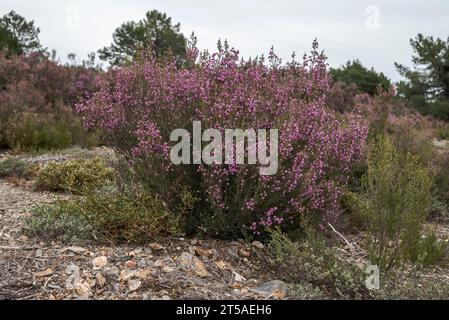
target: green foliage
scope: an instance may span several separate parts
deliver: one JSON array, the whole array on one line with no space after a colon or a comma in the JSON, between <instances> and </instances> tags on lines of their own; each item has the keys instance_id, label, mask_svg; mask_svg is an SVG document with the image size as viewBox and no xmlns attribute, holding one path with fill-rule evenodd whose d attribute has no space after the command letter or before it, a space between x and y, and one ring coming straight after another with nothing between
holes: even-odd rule
<instances>
[{"instance_id":1,"label":"green foliage","mask_svg":"<svg viewBox=\"0 0 449 320\"><path fill-rule=\"evenodd\" d=\"M84 194L104 186L104 185L113 181L115 177L115 171L98 158L86 160L74 160L61 163L50 163L40 171L37 178L36 187L39 189L53 191L64 191L76 194Z\"/></svg>"},{"instance_id":2,"label":"green foliage","mask_svg":"<svg viewBox=\"0 0 449 320\"><path fill-rule=\"evenodd\" d=\"M443 202L449 205L449 153L441 154L438 164L438 168L436 173L436 177L435 177L438 196Z\"/></svg>"},{"instance_id":3,"label":"green foliage","mask_svg":"<svg viewBox=\"0 0 449 320\"><path fill-rule=\"evenodd\" d=\"M430 209L429 221L433 221L441 223L447 223L449 220L449 207L447 203L441 200L438 196L434 196L433 199Z\"/></svg>"},{"instance_id":4,"label":"green foliage","mask_svg":"<svg viewBox=\"0 0 449 320\"><path fill-rule=\"evenodd\" d=\"M163 13L154 10L146 13L146 18L137 22L127 22L121 25L115 32L113 36L113 42L110 47L106 47L100 50L99 55L102 60L108 60L113 66L119 66L135 57L138 52L145 49L150 48L154 51L157 57L162 57L169 52L174 55L178 62L183 62L186 54L186 39L180 31L180 23L173 25L170 17Z\"/></svg>"},{"instance_id":5,"label":"green foliage","mask_svg":"<svg viewBox=\"0 0 449 320\"><path fill-rule=\"evenodd\" d=\"M0 129L4 132L0 137L5 147L19 151L34 152L63 149L67 148L75 144L89 147L95 146L99 144L96 132L88 132L83 126L80 119L69 113L56 112L52 114L42 114L25 112L14 115L9 115L8 120Z\"/></svg>"},{"instance_id":6,"label":"green foliage","mask_svg":"<svg viewBox=\"0 0 449 320\"><path fill-rule=\"evenodd\" d=\"M371 292L374 299L396 300L400 299L401 300L446 300L449 295L449 285L446 279L442 279L434 275L430 276L425 276L417 270L413 270L412 272L406 272L398 273L389 279L386 280L382 286L381 290Z\"/></svg>"},{"instance_id":7,"label":"green foliage","mask_svg":"<svg viewBox=\"0 0 449 320\"><path fill-rule=\"evenodd\" d=\"M63 240L86 239L112 243L127 242L142 242L165 236L177 234L180 220L179 216L167 210L163 202L158 198L141 190L130 190L122 193L101 194L93 193L79 199L58 202L48 206L39 207L33 210L33 215L27 219L24 229L25 233L31 236L38 236L47 239L59 239Z\"/></svg>"},{"instance_id":8,"label":"green foliage","mask_svg":"<svg viewBox=\"0 0 449 320\"><path fill-rule=\"evenodd\" d=\"M23 17L13 11L11 11L0 18L0 49L8 49L9 53L18 54L26 53L27 54L33 51L41 49L41 45L38 38L40 30L34 26L34 21L29 22Z\"/></svg>"},{"instance_id":9,"label":"green foliage","mask_svg":"<svg viewBox=\"0 0 449 320\"><path fill-rule=\"evenodd\" d=\"M362 200L359 194L355 192L350 191L346 191L341 200L342 204L342 208L345 212L349 214L351 224L359 229L364 229L364 222L363 218L360 213L363 205Z\"/></svg>"},{"instance_id":10,"label":"green foliage","mask_svg":"<svg viewBox=\"0 0 449 320\"><path fill-rule=\"evenodd\" d=\"M93 229L86 218L81 212L79 208L79 203L72 201L61 201L51 205L49 205L33 208L32 212L32 216L26 219L23 229L23 232L28 235L50 240L50 239L54 239L66 241L73 241L80 239L86 240L95 238L95 234Z\"/></svg>"},{"instance_id":11,"label":"green foliage","mask_svg":"<svg viewBox=\"0 0 449 320\"><path fill-rule=\"evenodd\" d=\"M0 24L0 50L6 50L8 51L8 55L15 54L20 54L22 51L19 43L17 39L15 39L13 35L10 30L9 30L4 26Z\"/></svg>"},{"instance_id":12,"label":"green foliage","mask_svg":"<svg viewBox=\"0 0 449 320\"><path fill-rule=\"evenodd\" d=\"M420 240L411 252L410 258L412 262L420 265L427 266L447 263L448 244L444 241L440 241L434 233L429 233L428 235L420 239Z\"/></svg>"},{"instance_id":13,"label":"green foliage","mask_svg":"<svg viewBox=\"0 0 449 320\"><path fill-rule=\"evenodd\" d=\"M336 248L327 244L322 236L311 229L305 228L302 240L295 242L278 230L271 230L271 241L269 246L278 277L290 283L291 292L296 298L303 299L413 299L446 299L449 294L449 286L446 280L424 274L422 269L416 267L406 271L386 273L381 272L380 289L368 290L366 286L367 274L362 269L351 262L337 256ZM419 243L420 247L417 252L432 252L425 256L421 255L416 261L422 265L440 262L447 252L447 246L438 242L436 236L429 236Z\"/></svg>"},{"instance_id":14,"label":"green foliage","mask_svg":"<svg viewBox=\"0 0 449 320\"><path fill-rule=\"evenodd\" d=\"M41 115L33 113L22 113L10 118L4 129L5 141L9 148L24 151L33 151L57 149L67 148L72 144L83 129L80 123L75 121L71 122L68 118L50 119L49 115Z\"/></svg>"},{"instance_id":15,"label":"green foliage","mask_svg":"<svg viewBox=\"0 0 449 320\"><path fill-rule=\"evenodd\" d=\"M381 136L371 148L368 161L368 170L363 180L364 190L363 197L363 205L360 213L365 223L368 234L368 249L371 261L376 264L386 273L393 268L402 266L404 262L417 256L421 245L420 241L423 234L423 225L428 215L432 197L431 193L432 187L432 181L429 175L416 158L410 155L402 157L388 137Z\"/></svg>"},{"instance_id":16,"label":"green foliage","mask_svg":"<svg viewBox=\"0 0 449 320\"><path fill-rule=\"evenodd\" d=\"M399 93L405 97L413 107L424 114L428 114L445 120L449 120L449 38L445 41L438 38L428 37L418 34L416 38L410 40L411 45L414 52L412 60L414 66L413 70L400 64L396 63L397 70L406 80L401 82L398 87Z\"/></svg>"},{"instance_id":17,"label":"green foliage","mask_svg":"<svg viewBox=\"0 0 449 320\"><path fill-rule=\"evenodd\" d=\"M449 140L449 126L440 126L442 127L438 127L436 131L436 136L438 139L445 140Z\"/></svg>"},{"instance_id":18,"label":"green foliage","mask_svg":"<svg viewBox=\"0 0 449 320\"><path fill-rule=\"evenodd\" d=\"M435 155L435 151L430 134L426 130L416 129L412 127L410 123L398 123L389 127L389 132L391 135L391 140L403 161L405 161L407 154L411 154L417 159L419 163L429 168L429 166Z\"/></svg>"},{"instance_id":19,"label":"green foliage","mask_svg":"<svg viewBox=\"0 0 449 320\"><path fill-rule=\"evenodd\" d=\"M366 68L362 64L359 60L349 61L344 65L337 69L332 68L330 72L335 82L339 81L348 84L354 84L358 87L359 93L367 93L372 96L376 94L380 85L384 90L388 90L391 86L391 81L382 73L378 73L372 68L371 70Z\"/></svg>"},{"instance_id":20,"label":"green foliage","mask_svg":"<svg viewBox=\"0 0 449 320\"><path fill-rule=\"evenodd\" d=\"M14 177L21 178L29 178L35 175L35 168L24 161L20 159L14 158L9 158L4 160L0 161L0 178Z\"/></svg>"},{"instance_id":21,"label":"green foliage","mask_svg":"<svg viewBox=\"0 0 449 320\"><path fill-rule=\"evenodd\" d=\"M290 282L302 284L312 284L313 287L319 289L318 293L325 293L334 297L343 298L361 298L370 295L364 284L364 272L349 262L338 259L335 254L334 248L326 244L325 239L314 230L307 227L305 228L304 238L297 242L292 241L289 237L277 230L270 230L271 240L269 247L274 258L273 262L277 265L281 265L285 272L286 279Z\"/></svg>"}]
</instances>

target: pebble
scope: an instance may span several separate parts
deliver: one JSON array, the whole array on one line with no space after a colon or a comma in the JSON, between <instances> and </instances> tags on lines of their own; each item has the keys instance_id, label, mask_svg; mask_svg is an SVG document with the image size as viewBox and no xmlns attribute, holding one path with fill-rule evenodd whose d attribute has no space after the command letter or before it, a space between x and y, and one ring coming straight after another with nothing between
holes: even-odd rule
<instances>
[{"instance_id":1,"label":"pebble","mask_svg":"<svg viewBox=\"0 0 449 320\"><path fill-rule=\"evenodd\" d=\"M238 253L240 257L250 257L251 255L251 254L248 250L242 249L240 249Z\"/></svg>"},{"instance_id":2,"label":"pebble","mask_svg":"<svg viewBox=\"0 0 449 320\"><path fill-rule=\"evenodd\" d=\"M41 249L37 249L35 252L35 257L39 258L43 256L43 250Z\"/></svg>"},{"instance_id":3,"label":"pebble","mask_svg":"<svg viewBox=\"0 0 449 320\"><path fill-rule=\"evenodd\" d=\"M129 290L132 292L137 290L141 287L142 283L140 280L130 280L128 283Z\"/></svg>"},{"instance_id":4,"label":"pebble","mask_svg":"<svg viewBox=\"0 0 449 320\"><path fill-rule=\"evenodd\" d=\"M107 266L108 262L108 260L106 256L101 256L93 259L92 263L95 270L98 270Z\"/></svg>"},{"instance_id":5,"label":"pebble","mask_svg":"<svg viewBox=\"0 0 449 320\"><path fill-rule=\"evenodd\" d=\"M231 258L235 260L239 260L240 258L239 254L234 250L232 249L228 249L228 254Z\"/></svg>"},{"instance_id":6,"label":"pebble","mask_svg":"<svg viewBox=\"0 0 449 320\"><path fill-rule=\"evenodd\" d=\"M137 265L137 262L130 260L131 261L127 261L125 264L125 267L132 270L136 269Z\"/></svg>"},{"instance_id":7,"label":"pebble","mask_svg":"<svg viewBox=\"0 0 449 320\"><path fill-rule=\"evenodd\" d=\"M255 241L251 244L256 248L262 250L265 248L264 244L259 241Z\"/></svg>"},{"instance_id":8,"label":"pebble","mask_svg":"<svg viewBox=\"0 0 449 320\"><path fill-rule=\"evenodd\" d=\"M149 245L150 249L154 250L155 251L161 251L165 249L165 247L158 243L152 243L150 244Z\"/></svg>"},{"instance_id":9,"label":"pebble","mask_svg":"<svg viewBox=\"0 0 449 320\"><path fill-rule=\"evenodd\" d=\"M95 277L96 281L96 285L100 288L103 288L104 287L106 283L106 279L101 273L97 273Z\"/></svg>"},{"instance_id":10,"label":"pebble","mask_svg":"<svg viewBox=\"0 0 449 320\"><path fill-rule=\"evenodd\" d=\"M275 280L273 281L267 282L251 290L253 292L259 295L266 297L270 297L279 298L281 299L286 297L288 293L288 290L286 285L283 281Z\"/></svg>"}]
</instances>

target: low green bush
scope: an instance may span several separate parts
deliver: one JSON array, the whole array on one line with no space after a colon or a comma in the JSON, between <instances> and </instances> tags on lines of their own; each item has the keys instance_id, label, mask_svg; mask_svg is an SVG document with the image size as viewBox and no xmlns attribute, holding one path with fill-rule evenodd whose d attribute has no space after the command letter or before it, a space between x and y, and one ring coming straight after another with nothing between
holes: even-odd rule
<instances>
[{"instance_id":1,"label":"low green bush","mask_svg":"<svg viewBox=\"0 0 449 320\"><path fill-rule=\"evenodd\" d=\"M56 191L63 191L78 194L85 194L102 187L106 184L113 182L115 175L115 171L97 157L93 159L85 160L73 160L60 163L53 162L49 164L40 171L37 178L36 187L41 190Z\"/></svg>"},{"instance_id":2,"label":"low green bush","mask_svg":"<svg viewBox=\"0 0 449 320\"><path fill-rule=\"evenodd\" d=\"M60 201L50 205L48 205L37 207L32 210L32 216L26 219L23 229L24 233L30 236L35 236L47 240L52 240L54 239L66 241L74 241L80 239L86 240L95 239L96 236L93 228L89 223L88 219L82 214L79 208L80 203L73 201Z\"/></svg>"},{"instance_id":3,"label":"low green bush","mask_svg":"<svg viewBox=\"0 0 449 320\"><path fill-rule=\"evenodd\" d=\"M446 300L449 295L449 284L445 278L436 277L435 275L431 276L422 274L419 270L414 270L410 272L397 273L382 284L381 281L381 290L375 290L371 291L372 297L373 299L382 300Z\"/></svg>"},{"instance_id":4,"label":"low green bush","mask_svg":"<svg viewBox=\"0 0 449 320\"><path fill-rule=\"evenodd\" d=\"M430 232L426 236L422 237L415 248L411 251L410 260L416 264L425 266L436 265L441 264L442 265L447 262L448 252L448 244L444 241L439 240L434 233Z\"/></svg>"},{"instance_id":5,"label":"low green bush","mask_svg":"<svg viewBox=\"0 0 449 320\"><path fill-rule=\"evenodd\" d=\"M336 247L326 244L325 238L309 229L301 240L293 241L284 234L275 229L270 232L271 238L269 248L277 277L289 283L291 295L299 299L420 299L446 299L449 295L449 285L445 278L439 278L434 275L426 274L419 265L400 272L380 273L380 287L369 290L366 285L368 275L363 268L338 256ZM431 237L420 243L425 246L429 244L433 245L437 239Z\"/></svg>"},{"instance_id":6,"label":"low green bush","mask_svg":"<svg viewBox=\"0 0 449 320\"><path fill-rule=\"evenodd\" d=\"M438 195L433 197L430 209L430 213L428 219L429 221L434 222L442 223L443 224L449 222L449 204L441 200L439 196Z\"/></svg>"},{"instance_id":7,"label":"low green bush","mask_svg":"<svg viewBox=\"0 0 449 320\"><path fill-rule=\"evenodd\" d=\"M165 204L158 198L144 191L134 190L120 193L100 194L90 194L79 199L60 201L51 205L35 208L31 217L27 219L24 228L25 233L31 236L37 236L47 239L71 240L76 239L88 239L111 243L124 242L142 242L165 236L169 236L178 233L181 220L179 216L167 210Z\"/></svg>"},{"instance_id":8,"label":"low green bush","mask_svg":"<svg viewBox=\"0 0 449 320\"><path fill-rule=\"evenodd\" d=\"M442 126L438 128L437 128L436 132L436 136L438 139L445 140L449 140L449 126Z\"/></svg>"},{"instance_id":9,"label":"low green bush","mask_svg":"<svg viewBox=\"0 0 449 320\"><path fill-rule=\"evenodd\" d=\"M0 178L7 178L11 177L22 178L27 179L33 177L36 173L36 168L30 165L24 161L20 159L14 158L7 158L7 159L0 161Z\"/></svg>"},{"instance_id":10,"label":"low green bush","mask_svg":"<svg viewBox=\"0 0 449 320\"><path fill-rule=\"evenodd\" d=\"M441 201L449 205L449 153L445 153L440 156L437 162L437 170L435 179L438 196Z\"/></svg>"},{"instance_id":11,"label":"low green bush","mask_svg":"<svg viewBox=\"0 0 449 320\"><path fill-rule=\"evenodd\" d=\"M66 148L72 144L73 138L70 128L70 124L62 119L48 119L46 116L33 113L22 113L11 119L5 129L5 140L10 148L25 151L48 149L55 149Z\"/></svg>"},{"instance_id":12,"label":"low green bush","mask_svg":"<svg viewBox=\"0 0 449 320\"><path fill-rule=\"evenodd\" d=\"M360 214L361 210L362 202L361 198L359 194L351 191L346 191L342 198L341 204L342 208L346 214L348 214L350 218L350 222L352 226L357 227L357 229L363 229L364 225L364 221L362 216Z\"/></svg>"},{"instance_id":13,"label":"low green bush","mask_svg":"<svg viewBox=\"0 0 449 320\"><path fill-rule=\"evenodd\" d=\"M16 114L9 117L6 123L2 126L0 138L0 145L12 149L29 152L31 151L52 150L64 149L76 144L88 147L99 145L98 133L94 132L89 132L84 128L80 119L67 112L58 111L53 114L25 112Z\"/></svg>"},{"instance_id":14,"label":"low green bush","mask_svg":"<svg viewBox=\"0 0 449 320\"><path fill-rule=\"evenodd\" d=\"M343 298L353 298L358 299L370 296L369 292L365 285L364 271L349 262L341 260L335 255L335 249L327 244L324 238L317 232L307 226L304 230L304 238L298 241L293 241L286 235L277 230L270 230L271 242L270 240L269 248L274 258L273 263L285 270L285 280L292 283L301 284L300 288L304 289L304 283L310 288L310 283L315 291L328 296Z\"/></svg>"}]
</instances>

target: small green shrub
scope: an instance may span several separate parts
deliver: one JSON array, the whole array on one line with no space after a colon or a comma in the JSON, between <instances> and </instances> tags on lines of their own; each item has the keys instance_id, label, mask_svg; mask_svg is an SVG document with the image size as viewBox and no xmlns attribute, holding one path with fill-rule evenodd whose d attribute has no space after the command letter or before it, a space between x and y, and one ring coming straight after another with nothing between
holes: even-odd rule
<instances>
[{"instance_id":1,"label":"small green shrub","mask_svg":"<svg viewBox=\"0 0 449 320\"><path fill-rule=\"evenodd\" d=\"M441 155L438 161L437 170L435 179L438 196L443 202L449 205L449 152Z\"/></svg>"},{"instance_id":2,"label":"small green shrub","mask_svg":"<svg viewBox=\"0 0 449 320\"><path fill-rule=\"evenodd\" d=\"M431 299L446 299L449 295L449 285L446 280L425 274L419 265L403 272L380 273L380 289L367 290L366 283L368 273L350 262L337 257L335 248L325 243L325 239L317 233L306 228L305 235L301 241L295 242L278 230L270 230L271 240L269 247L279 277L289 282L292 294L299 299ZM420 245L434 248L435 244L441 245L434 236L429 236ZM430 255L421 260L422 264L426 259L430 263L440 260L441 256L434 256ZM424 248L416 252L431 252L435 249Z\"/></svg>"},{"instance_id":3,"label":"small green shrub","mask_svg":"<svg viewBox=\"0 0 449 320\"><path fill-rule=\"evenodd\" d=\"M436 132L436 136L438 139L445 140L449 140L449 126L442 126L438 128L437 128Z\"/></svg>"},{"instance_id":4,"label":"small green shrub","mask_svg":"<svg viewBox=\"0 0 449 320\"><path fill-rule=\"evenodd\" d=\"M334 297L345 298L361 298L369 295L368 289L366 289L364 275L363 271L349 262L338 259L336 255L333 247L327 245L324 238L312 229L306 226L304 239L297 241L292 241L289 237L277 230L270 230L271 239L269 247L274 258L273 264L280 266L286 270L286 280L298 284L303 284L300 288L304 288L304 284L310 284L321 292Z\"/></svg>"},{"instance_id":5,"label":"small green shrub","mask_svg":"<svg viewBox=\"0 0 449 320\"><path fill-rule=\"evenodd\" d=\"M416 247L412 250L410 258L412 262L425 266L443 264L447 261L448 248L448 244L444 241L440 241L434 233L431 233L420 239Z\"/></svg>"},{"instance_id":6,"label":"small green shrub","mask_svg":"<svg viewBox=\"0 0 449 320\"><path fill-rule=\"evenodd\" d=\"M409 155L402 157L388 137L380 136L371 148L368 161L368 170L363 180L364 192L362 196L363 202L360 215L364 221L368 235L368 249L371 262L379 266L383 272L387 273L390 269L402 266L405 261L424 255L420 250L425 249L420 243L423 232L423 225L428 215L432 197L431 193L432 187L432 181L428 173L415 157Z\"/></svg>"},{"instance_id":7,"label":"small green shrub","mask_svg":"<svg viewBox=\"0 0 449 320\"><path fill-rule=\"evenodd\" d=\"M72 144L73 140L72 132L70 130L71 125L62 119L48 119L46 116L32 113L22 113L11 119L10 119L5 131L5 139L9 147L13 149L17 149L23 151L27 151L47 149L55 149L66 148Z\"/></svg>"},{"instance_id":8,"label":"small green shrub","mask_svg":"<svg viewBox=\"0 0 449 320\"><path fill-rule=\"evenodd\" d=\"M0 161L0 178L6 178L10 177L23 178L27 179L35 175L36 169L24 161L16 158L8 158L8 159Z\"/></svg>"},{"instance_id":9,"label":"small green shrub","mask_svg":"<svg viewBox=\"0 0 449 320\"><path fill-rule=\"evenodd\" d=\"M113 181L115 176L114 170L106 165L102 160L98 158L86 160L74 160L61 163L50 163L39 172L37 179L36 186L38 189L52 191L64 191L76 194L83 194L102 187L102 186Z\"/></svg>"},{"instance_id":10,"label":"small green shrub","mask_svg":"<svg viewBox=\"0 0 449 320\"><path fill-rule=\"evenodd\" d=\"M124 241L129 242L140 242L154 239L159 237L173 235L178 232L180 223L179 216L167 210L165 204L158 198L144 191L135 190L122 193L112 193L107 195L91 194L80 199L61 201L51 205L35 208L33 214L25 223L24 231L29 235L52 239L70 240L74 238L83 239L89 239L115 243Z\"/></svg>"},{"instance_id":11,"label":"small green shrub","mask_svg":"<svg viewBox=\"0 0 449 320\"><path fill-rule=\"evenodd\" d=\"M418 267L402 272L392 272L387 274L380 272L380 288L371 290L366 289L367 273L349 262L338 258L334 248L326 244L323 238L315 233L309 234L301 242L294 242L285 235L275 230L270 232L272 239L269 247L274 258L273 263L277 266L278 276L291 283L290 287L293 295L299 299L346 299L350 298L361 299L446 299L449 295L449 285L446 279L442 279L426 274ZM436 238L431 237L421 243L425 245L435 243Z\"/></svg>"},{"instance_id":12,"label":"small green shrub","mask_svg":"<svg viewBox=\"0 0 449 320\"><path fill-rule=\"evenodd\" d=\"M442 223L447 223L449 220L449 205L445 202L441 200L438 196L434 196L432 200L431 206L430 209L430 214L428 218L429 221L432 221Z\"/></svg>"},{"instance_id":13,"label":"small green shrub","mask_svg":"<svg viewBox=\"0 0 449 320\"><path fill-rule=\"evenodd\" d=\"M360 195L354 192L348 191L346 191L342 198L342 208L345 212L349 214L350 218L350 221L352 225L359 228L363 228L364 227L363 222L363 218L360 214L360 209L362 205L362 201Z\"/></svg>"},{"instance_id":14,"label":"small green shrub","mask_svg":"<svg viewBox=\"0 0 449 320\"><path fill-rule=\"evenodd\" d=\"M94 146L99 144L98 133L94 132L89 132L84 128L80 119L74 116L67 111L56 111L50 114L44 113L23 112L10 116L7 121L2 127L2 133L0 139L0 144L12 149L29 152L34 151L63 149L75 144L89 147Z\"/></svg>"},{"instance_id":15,"label":"small green shrub","mask_svg":"<svg viewBox=\"0 0 449 320\"><path fill-rule=\"evenodd\" d=\"M30 236L37 236L43 239L56 239L66 241L73 241L79 239L95 239L95 231L89 223L88 219L82 214L79 207L80 203L73 201L61 201L54 204L34 208L32 216L26 219L23 229L24 233Z\"/></svg>"},{"instance_id":16,"label":"small green shrub","mask_svg":"<svg viewBox=\"0 0 449 320\"><path fill-rule=\"evenodd\" d=\"M426 276L417 270L413 270L412 272L407 272L397 273L392 277L383 283L381 281L381 290L371 291L373 299L398 300L447 300L449 293L449 284L446 279L441 279L434 276Z\"/></svg>"},{"instance_id":17,"label":"small green shrub","mask_svg":"<svg viewBox=\"0 0 449 320\"><path fill-rule=\"evenodd\" d=\"M397 151L403 159L400 161L405 161L408 154L413 155L419 163L425 166L429 165L433 159L435 155L435 150L432 141L431 137L427 131L415 129L402 124L402 128L398 125L392 133L392 142Z\"/></svg>"}]
</instances>

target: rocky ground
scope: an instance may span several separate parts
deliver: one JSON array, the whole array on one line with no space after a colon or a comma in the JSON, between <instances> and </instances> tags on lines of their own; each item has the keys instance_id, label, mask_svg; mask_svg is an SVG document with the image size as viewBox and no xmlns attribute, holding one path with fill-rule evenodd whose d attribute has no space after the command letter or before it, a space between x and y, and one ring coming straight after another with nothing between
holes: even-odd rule
<instances>
[{"instance_id":1,"label":"rocky ground","mask_svg":"<svg viewBox=\"0 0 449 320\"><path fill-rule=\"evenodd\" d=\"M92 244L75 244L55 242L48 243L28 238L21 233L21 227L32 206L55 201L59 196L48 193L34 192L0 179L0 299L237 299L288 298L285 285L280 281L269 282L277 277L265 265L268 259L263 245L256 242L250 245L242 242L223 242L210 240L204 241L196 239L167 239L159 243L152 243L140 246L100 246Z\"/></svg>"},{"instance_id":2,"label":"rocky ground","mask_svg":"<svg viewBox=\"0 0 449 320\"><path fill-rule=\"evenodd\" d=\"M53 300L74 299L131 299L135 300L168 299L294 299L287 284L277 279L283 278L270 262L271 258L263 244L256 242L249 244L242 241L224 241L174 238L138 246L126 245L111 245L107 246L84 242L71 243L55 242L43 242L39 239L30 239L22 233L22 226L32 207L53 202L64 195L34 191L28 185L0 179L0 299L49 299ZM342 259L351 260L362 268L368 265L366 254L362 248L363 235L347 233L342 234L334 229L334 235L337 242L342 243L336 249ZM86 156L85 152L78 150L69 154L41 155L25 158L28 162L40 164L50 161L61 161ZM427 274L432 277L437 277L449 282L449 271L437 268ZM442 225L436 225L439 234L446 239L449 235L449 227ZM96 150L92 155L103 154L108 150ZM6 155L0 153L0 159Z\"/></svg>"}]
</instances>

